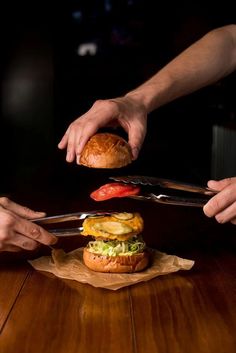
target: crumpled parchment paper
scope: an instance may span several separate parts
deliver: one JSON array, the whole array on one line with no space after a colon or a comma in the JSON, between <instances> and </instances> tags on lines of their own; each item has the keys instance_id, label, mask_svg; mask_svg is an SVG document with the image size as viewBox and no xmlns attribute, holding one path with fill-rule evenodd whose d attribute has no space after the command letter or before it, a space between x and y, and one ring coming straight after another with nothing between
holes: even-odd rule
<instances>
[{"instance_id":1,"label":"crumpled parchment paper","mask_svg":"<svg viewBox=\"0 0 236 353\"><path fill-rule=\"evenodd\" d=\"M49 272L60 278L75 280L76 281L89 284L95 287L99 287L112 290L116 290L126 286L132 285L143 281L147 281L155 277L179 271L180 270L189 270L194 266L194 261L186 259L184 259L174 255L169 255L152 249L153 257L152 265L147 269L141 272L123 274L94 272L86 267L83 262L83 248L79 248L68 253L66 253L61 249L53 249L51 255L52 256L45 256L32 260L27 261L37 270Z\"/></svg>"}]
</instances>

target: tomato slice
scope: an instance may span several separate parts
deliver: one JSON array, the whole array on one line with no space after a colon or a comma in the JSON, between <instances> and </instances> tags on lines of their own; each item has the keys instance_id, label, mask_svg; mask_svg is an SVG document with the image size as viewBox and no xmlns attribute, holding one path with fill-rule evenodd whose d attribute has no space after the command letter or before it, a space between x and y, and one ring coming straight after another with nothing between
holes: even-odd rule
<instances>
[{"instance_id":1,"label":"tomato slice","mask_svg":"<svg viewBox=\"0 0 236 353\"><path fill-rule=\"evenodd\" d=\"M136 185L127 184L119 183L110 183L102 186L98 189L92 192L90 195L91 198L96 201L102 201L107 200L113 198L121 197L125 197L139 194L140 190L140 187Z\"/></svg>"}]
</instances>

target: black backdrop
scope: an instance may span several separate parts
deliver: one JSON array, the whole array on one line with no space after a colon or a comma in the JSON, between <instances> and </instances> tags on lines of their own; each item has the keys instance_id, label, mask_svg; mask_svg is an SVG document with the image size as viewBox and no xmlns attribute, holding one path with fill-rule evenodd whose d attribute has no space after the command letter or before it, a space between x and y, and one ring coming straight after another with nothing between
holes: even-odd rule
<instances>
[{"instance_id":1,"label":"black backdrop","mask_svg":"<svg viewBox=\"0 0 236 353\"><path fill-rule=\"evenodd\" d=\"M217 5L213 8L187 2L181 6L168 3L164 5L159 2L149 1L95 1L66 1L62 4L51 5L42 1L1 4L1 143L1 162L0 193L12 195L16 192L27 192L45 190L52 192L79 193L88 192L83 186L96 179L98 184L105 182L112 171L90 170L65 162L65 152L57 150L57 145L70 121L85 112L96 99L118 96L146 80L173 57L212 28L235 22L231 7L224 1L224 7ZM159 109L150 115L147 137L138 160L124 170L112 172L119 173L154 175L203 183L210 177L211 149L211 132L213 123L226 124L235 110L233 94L235 85L235 74L220 82ZM78 45L88 42L97 43L97 55L77 56Z\"/></svg>"}]
</instances>

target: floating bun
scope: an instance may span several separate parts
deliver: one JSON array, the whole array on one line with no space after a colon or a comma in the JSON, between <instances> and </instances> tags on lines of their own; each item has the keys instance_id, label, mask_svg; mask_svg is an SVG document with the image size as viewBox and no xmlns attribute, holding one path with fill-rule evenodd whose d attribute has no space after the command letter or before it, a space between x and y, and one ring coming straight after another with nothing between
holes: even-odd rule
<instances>
[{"instance_id":1,"label":"floating bun","mask_svg":"<svg viewBox=\"0 0 236 353\"><path fill-rule=\"evenodd\" d=\"M80 164L92 168L120 168L125 166L132 162L132 154L131 149L128 143L121 137L117 135L109 133L98 133L92 136L85 146L80 157Z\"/></svg>"},{"instance_id":2,"label":"floating bun","mask_svg":"<svg viewBox=\"0 0 236 353\"><path fill-rule=\"evenodd\" d=\"M143 252L128 256L106 256L97 254L90 252L85 246L83 253L83 258L85 265L89 268L94 271L100 272L119 273L131 273L141 271L148 267L150 263L150 255L148 251L143 251Z\"/></svg>"}]
</instances>

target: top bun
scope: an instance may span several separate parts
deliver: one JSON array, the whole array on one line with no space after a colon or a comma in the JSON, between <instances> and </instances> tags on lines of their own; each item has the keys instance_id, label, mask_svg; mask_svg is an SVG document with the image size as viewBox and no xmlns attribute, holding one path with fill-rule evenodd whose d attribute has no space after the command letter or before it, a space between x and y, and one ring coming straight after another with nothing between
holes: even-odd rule
<instances>
[{"instance_id":1,"label":"top bun","mask_svg":"<svg viewBox=\"0 0 236 353\"><path fill-rule=\"evenodd\" d=\"M132 154L131 149L127 142L121 137L117 135L109 133L98 133L92 136L85 146L80 157L80 164L92 168L120 168L125 166L132 162Z\"/></svg>"}]
</instances>

